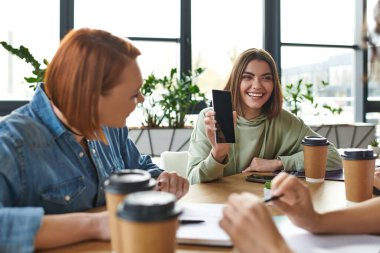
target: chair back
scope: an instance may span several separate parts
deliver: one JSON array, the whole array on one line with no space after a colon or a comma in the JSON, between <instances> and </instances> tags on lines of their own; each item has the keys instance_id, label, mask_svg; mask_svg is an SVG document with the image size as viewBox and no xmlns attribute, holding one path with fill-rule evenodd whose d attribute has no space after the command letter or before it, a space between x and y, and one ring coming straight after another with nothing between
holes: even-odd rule
<instances>
[{"instance_id":1,"label":"chair back","mask_svg":"<svg viewBox=\"0 0 380 253\"><path fill-rule=\"evenodd\" d=\"M161 168L165 170L171 172L175 171L179 175L183 177L187 178L186 174L188 158L188 151L177 151L179 152L171 151L165 151L163 152L162 152L160 157L161 159Z\"/></svg>"}]
</instances>

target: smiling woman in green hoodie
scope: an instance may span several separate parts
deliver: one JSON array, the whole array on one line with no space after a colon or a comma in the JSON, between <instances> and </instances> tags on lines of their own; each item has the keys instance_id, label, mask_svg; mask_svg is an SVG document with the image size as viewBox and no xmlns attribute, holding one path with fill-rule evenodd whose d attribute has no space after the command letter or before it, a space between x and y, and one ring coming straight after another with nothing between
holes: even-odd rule
<instances>
[{"instance_id":1,"label":"smiling woman in green hoodie","mask_svg":"<svg viewBox=\"0 0 380 253\"><path fill-rule=\"evenodd\" d=\"M251 48L245 51L239 56L234 66L224 89L230 91L232 95L232 102L236 124L235 129L236 143L232 144L215 143L215 113L211 108L207 108L200 112L196 126L192 134L189 149L189 159L187 171L188 178L191 183L208 182L226 176L244 172L262 171L271 172L279 170L292 171L303 171L303 152L302 139L306 136L319 136L299 118L282 108L283 98L279 77L275 62L269 53L262 49ZM327 170L341 169L342 165L340 156L334 145L330 144L328 149Z\"/></svg>"}]
</instances>

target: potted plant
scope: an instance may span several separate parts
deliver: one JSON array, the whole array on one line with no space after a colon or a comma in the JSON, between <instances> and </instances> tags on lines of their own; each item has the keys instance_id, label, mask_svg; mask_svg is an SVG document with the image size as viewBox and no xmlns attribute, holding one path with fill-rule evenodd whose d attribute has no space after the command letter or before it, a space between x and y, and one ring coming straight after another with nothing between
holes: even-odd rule
<instances>
[{"instance_id":1,"label":"potted plant","mask_svg":"<svg viewBox=\"0 0 380 253\"><path fill-rule=\"evenodd\" d=\"M379 143L377 139L373 139L369 145L368 144L368 149L374 150L372 151L378 155L380 155L380 150Z\"/></svg>"},{"instance_id":2,"label":"potted plant","mask_svg":"<svg viewBox=\"0 0 380 253\"><path fill-rule=\"evenodd\" d=\"M158 77L153 73L145 79L141 89L146 101L141 105L144 115L144 120L141 128L130 128L130 134L131 138L136 144L141 152L154 156L158 156L164 151L176 151L187 150L192 130L192 126L186 126L185 123L188 115L201 103L206 104L205 94L201 92L196 82L197 77L204 72L204 68L197 68L192 72L179 75L176 68L171 68L169 75Z\"/></svg>"}]
</instances>

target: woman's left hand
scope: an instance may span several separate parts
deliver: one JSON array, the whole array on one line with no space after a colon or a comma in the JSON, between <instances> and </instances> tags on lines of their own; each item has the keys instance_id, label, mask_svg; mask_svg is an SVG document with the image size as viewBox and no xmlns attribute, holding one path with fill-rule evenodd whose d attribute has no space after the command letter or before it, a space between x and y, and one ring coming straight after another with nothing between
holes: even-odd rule
<instances>
[{"instance_id":1,"label":"woman's left hand","mask_svg":"<svg viewBox=\"0 0 380 253\"><path fill-rule=\"evenodd\" d=\"M241 172L244 172L242 173L258 171L263 172L274 172L274 171L283 169L283 165L281 160L277 159L269 160L270 159L265 159L254 157L251 162L250 166Z\"/></svg>"},{"instance_id":2,"label":"woman's left hand","mask_svg":"<svg viewBox=\"0 0 380 253\"><path fill-rule=\"evenodd\" d=\"M167 171L163 171L157 179L157 183L155 189L155 190L160 191L162 191L172 193L179 199L187 193L189 188L189 183L187 179L180 176L175 172L168 173Z\"/></svg>"}]
</instances>

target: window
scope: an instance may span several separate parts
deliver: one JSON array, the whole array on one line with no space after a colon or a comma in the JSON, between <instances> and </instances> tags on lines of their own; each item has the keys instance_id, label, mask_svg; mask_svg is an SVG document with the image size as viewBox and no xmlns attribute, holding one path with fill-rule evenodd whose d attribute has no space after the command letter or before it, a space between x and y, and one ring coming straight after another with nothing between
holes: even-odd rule
<instances>
[{"instance_id":1,"label":"window","mask_svg":"<svg viewBox=\"0 0 380 253\"><path fill-rule=\"evenodd\" d=\"M4 41L12 45L17 48L21 45L27 47L34 56L41 64L44 58L50 61L58 47L59 43L59 1L43 0L28 1L16 0L11 1L4 1L0 10L0 41ZM33 91L23 78L32 76L32 66L17 57L10 54L0 45L0 100L27 100L31 98Z\"/></svg>"},{"instance_id":2,"label":"window","mask_svg":"<svg viewBox=\"0 0 380 253\"><path fill-rule=\"evenodd\" d=\"M354 83L353 74L354 59L353 50L347 49L326 48L304 47L283 47L282 48L282 81L284 92L286 84L295 83L300 79L307 83L313 83L313 96L317 103L321 105L325 104L335 108L340 107L344 110L339 117L332 117L328 110L321 109L317 110L307 103L302 108L300 117L308 124L331 123L350 123L354 122L353 100L352 87ZM329 82L328 86L322 88L321 81Z\"/></svg>"},{"instance_id":3,"label":"window","mask_svg":"<svg viewBox=\"0 0 380 253\"><path fill-rule=\"evenodd\" d=\"M325 44L348 45L354 45L355 13L355 0L311 0L307 1L301 0L281 0L281 38L282 42L290 42L314 44Z\"/></svg>"},{"instance_id":4,"label":"window","mask_svg":"<svg viewBox=\"0 0 380 253\"><path fill-rule=\"evenodd\" d=\"M167 75L171 67L183 66L183 49L180 45L181 27L181 3L191 1L191 24L192 68L203 67L207 70L200 77L198 82L202 90L209 95L211 89L215 88L219 89L223 88L236 56L246 49L253 47L263 48L264 0L228 0L215 2L214 0L161 0L157 1L145 0L74 0L74 28L87 27L107 30L121 37L130 37L142 53L138 60L144 77L153 72L158 75ZM362 0L281 0L281 64L283 84L295 82L301 77L307 82L318 83L322 80L330 82L328 88L322 91L315 89L315 95L317 100L330 105L340 105L345 110L341 116L333 118L340 122L354 121L354 112L357 99L354 90L354 84L359 82L354 72L361 67L357 60L358 45L357 36L357 20L361 19L357 9ZM23 45L27 46L39 62L45 58L50 61L59 44L60 14L60 1L42 0L28 1L15 0L4 2L0 11L0 39L10 42L16 47ZM0 46L0 103L5 100L21 100L29 99L33 92L22 78L31 75L31 66L16 57L9 56L8 52ZM369 79L369 100L380 100L379 81ZM377 0L367 0L367 15L369 26L373 25L373 7ZM305 114L310 110L305 107ZM185 61L191 58L186 56Z\"/></svg>"},{"instance_id":5,"label":"window","mask_svg":"<svg viewBox=\"0 0 380 253\"><path fill-rule=\"evenodd\" d=\"M150 1L152 0L113 0L109 1L93 0L76 0L74 8L74 29L85 27L100 29L108 31L120 37L128 37L139 38L133 42L140 50L142 54L139 58L140 65L144 78L153 71L158 74L168 74L171 68L179 66L179 44L175 42L163 42L167 38L177 40L180 36L180 1L170 0Z\"/></svg>"},{"instance_id":6,"label":"window","mask_svg":"<svg viewBox=\"0 0 380 253\"><path fill-rule=\"evenodd\" d=\"M237 56L246 49L254 47L262 48L263 44L263 4L261 0L230 0L226 1L204 0L192 0L192 58L193 68L202 67L206 68L205 72L199 79L199 84L203 92L209 92L213 89L222 89L226 82L234 61Z\"/></svg>"},{"instance_id":7,"label":"window","mask_svg":"<svg viewBox=\"0 0 380 253\"><path fill-rule=\"evenodd\" d=\"M355 59L356 48L355 43L355 0L336 0L332 1L326 0L305 1L299 0L281 0L281 59L282 81L284 89L286 84L295 83L300 79L307 83L313 83L313 94L315 101L321 105L328 105L335 108L340 107L344 110L339 116L334 116L327 110L323 109L317 110L311 106L303 105L299 116L308 124L333 123L351 123L355 121L354 102L355 68L359 67ZM330 84L325 87L318 87L322 80Z\"/></svg>"}]
</instances>

